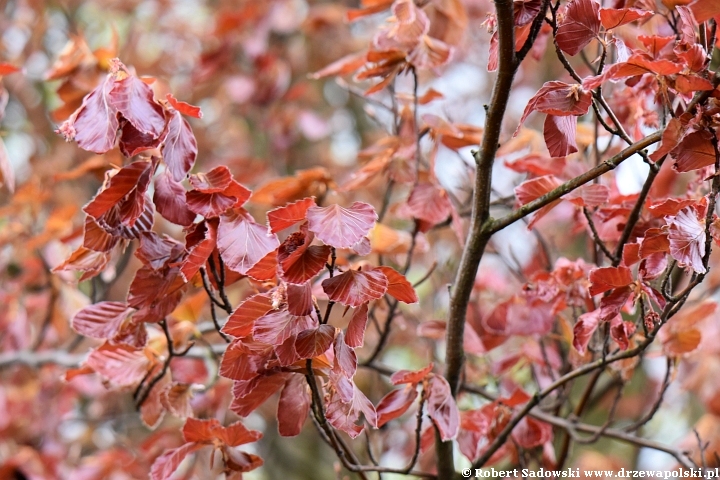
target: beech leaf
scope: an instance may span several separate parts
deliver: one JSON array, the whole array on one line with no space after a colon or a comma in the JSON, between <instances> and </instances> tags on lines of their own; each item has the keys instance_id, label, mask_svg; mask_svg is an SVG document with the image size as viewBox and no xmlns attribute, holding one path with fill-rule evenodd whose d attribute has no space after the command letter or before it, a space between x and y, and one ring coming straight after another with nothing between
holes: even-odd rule
<instances>
[{"instance_id":1,"label":"beech leaf","mask_svg":"<svg viewBox=\"0 0 720 480\"><path fill-rule=\"evenodd\" d=\"M572 56L576 55L598 35L601 24L599 6L594 0L573 0L567 7L564 18L558 26L556 40L559 47L562 51Z\"/></svg>"},{"instance_id":2,"label":"beech leaf","mask_svg":"<svg viewBox=\"0 0 720 480\"><path fill-rule=\"evenodd\" d=\"M368 234L378 218L374 208L369 204L361 202L355 202L347 209L336 204L325 207L311 206L307 211L308 229L326 244L338 248L350 248Z\"/></svg>"},{"instance_id":3,"label":"beech leaf","mask_svg":"<svg viewBox=\"0 0 720 480\"><path fill-rule=\"evenodd\" d=\"M245 211L233 211L221 216L218 228L218 238L217 245L223 260L228 268L240 274L245 274L264 257L280 245L275 234L269 234L266 226L258 224Z\"/></svg>"},{"instance_id":4,"label":"beech leaf","mask_svg":"<svg viewBox=\"0 0 720 480\"><path fill-rule=\"evenodd\" d=\"M327 279L322 282L322 288L331 300L347 306L358 307L372 300L381 298L388 290L388 279L382 271L376 269L368 271L349 270L341 274Z\"/></svg>"}]
</instances>

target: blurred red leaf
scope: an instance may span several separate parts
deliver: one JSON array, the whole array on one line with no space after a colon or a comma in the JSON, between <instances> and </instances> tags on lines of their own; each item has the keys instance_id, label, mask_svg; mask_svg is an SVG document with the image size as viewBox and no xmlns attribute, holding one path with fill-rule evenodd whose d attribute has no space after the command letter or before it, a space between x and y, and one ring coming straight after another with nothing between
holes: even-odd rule
<instances>
[{"instance_id":1,"label":"blurred red leaf","mask_svg":"<svg viewBox=\"0 0 720 480\"><path fill-rule=\"evenodd\" d=\"M170 92L166 96L167 101L179 112L185 115L200 119L203 117L200 107L194 106L182 101L177 100Z\"/></svg>"},{"instance_id":2,"label":"blurred red leaf","mask_svg":"<svg viewBox=\"0 0 720 480\"><path fill-rule=\"evenodd\" d=\"M653 16L653 12L642 10L635 8L600 8L599 12L601 22L604 28L608 30L639 20L643 20Z\"/></svg>"},{"instance_id":3,"label":"blurred red leaf","mask_svg":"<svg viewBox=\"0 0 720 480\"><path fill-rule=\"evenodd\" d=\"M187 443L177 448L167 450L155 460L151 468L150 474L151 480L166 480L172 477L173 473L175 472L186 456L202 448L203 444L191 443Z\"/></svg>"},{"instance_id":4,"label":"blurred red leaf","mask_svg":"<svg viewBox=\"0 0 720 480\"><path fill-rule=\"evenodd\" d=\"M531 417L524 417L513 430L512 437L522 448L531 449L542 445L552 440L552 425L535 419Z\"/></svg>"},{"instance_id":5,"label":"blurred red leaf","mask_svg":"<svg viewBox=\"0 0 720 480\"><path fill-rule=\"evenodd\" d=\"M594 296L612 289L626 286L634 282L630 268L623 266L618 267L604 267L592 269L589 274L589 279L591 283L589 290L590 295Z\"/></svg>"},{"instance_id":6,"label":"blurred red leaf","mask_svg":"<svg viewBox=\"0 0 720 480\"><path fill-rule=\"evenodd\" d=\"M455 400L451 393L450 387L444 377L438 376L432 376L428 384L427 401L427 412L437 428L443 441L454 439L457 435L459 427L459 414Z\"/></svg>"},{"instance_id":7,"label":"blurred red leaf","mask_svg":"<svg viewBox=\"0 0 720 480\"><path fill-rule=\"evenodd\" d=\"M296 436L300 433L309 413L311 403L306 378L301 375L292 375L286 382L281 393L279 401L277 414L278 422L278 427L280 435L286 437Z\"/></svg>"},{"instance_id":8,"label":"blurred red leaf","mask_svg":"<svg viewBox=\"0 0 720 480\"><path fill-rule=\"evenodd\" d=\"M520 205L524 205L546 194L561 185L561 181L553 175L546 175L525 181L514 189L518 201ZM528 229L531 229L537 221L545 215L561 201L556 200L537 210L528 225Z\"/></svg>"},{"instance_id":9,"label":"blurred red leaf","mask_svg":"<svg viewBox=\"0 0 720 480\"><path fill-rule=\"evenodd\" d=\"M72 320L72 327L79 333L88 337L101 339L112 338L118 331L126 320L134 311L126 303L122 302L103 301L86 307L76 313Z\"/></svg>"},{"instance_id":10,"label":"blurred red leaf","mask_svg":"<svg viewBox=\"0 0 720 480\"><path fill-rule=\"evenodd\" d=\"M394 390L390 392L381 399L376 408L378 416L378 427L381 427L390 421L399 417L405 413L412 405L417 397L416 385L407 385L403 388Z\"/></svg>"},{"instance_id":11,"label":"blurred red leaf","mask_svg":"<svg viewBox=\"0 0 720 480\"><path fill-rule=\"evenodd\" d=\"M406 384L411 384L415 385L423 381L430 373L434 367L434 363L430 363L429 365L422 369L416 371L400 370L396 372L391 376L390 380L393 385Z\"/></svg>"}]
</instances>

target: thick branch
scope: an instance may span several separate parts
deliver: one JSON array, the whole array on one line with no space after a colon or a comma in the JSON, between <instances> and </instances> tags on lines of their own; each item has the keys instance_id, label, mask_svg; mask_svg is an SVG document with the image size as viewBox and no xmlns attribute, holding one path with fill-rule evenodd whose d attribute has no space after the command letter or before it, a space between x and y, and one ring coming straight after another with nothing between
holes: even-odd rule
<instances>
[{"instance_id":1,"label":"thick branch","mask_svg":"<svg viewBox=\"0 0 720 480\"><path fill-rule=\"evenodd\" d=\"M454 396L457 392L464 360L463 340L466 312L479 264L491 235L484 232L483 226L490 216L492 170L496 154L503 121L517 65L515 53L513 0L495 0L499 42L498 53L498 76L493 89L491 103L488 109L482 143L479 151L474 154L477 166L470 224L466 245L463 251L455 280L453 285L447 329L446 346L446 368L445 375ZM436 442L438 462L438 478L450 479L455 476L452 442Z\"/></svg>"}]
</instances>

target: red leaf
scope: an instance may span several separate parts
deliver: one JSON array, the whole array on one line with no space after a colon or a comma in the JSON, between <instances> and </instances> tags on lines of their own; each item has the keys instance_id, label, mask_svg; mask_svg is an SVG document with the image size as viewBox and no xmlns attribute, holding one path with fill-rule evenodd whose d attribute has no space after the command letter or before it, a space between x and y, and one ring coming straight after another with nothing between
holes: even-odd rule
<instances>
[{"instance_id":1,"label":"red leaf","mask_svg":"<svg viewBox=\"0 0 720 480\"><path fill-rule=\"evenodd\" d=\"M459 425L459 414L455 400L451 393L450 386L444 378L439 376L432 376L428 384L427 403L427 413L434 422L440 434L441 439L444 441L452 440L457 436Z\"/></svg>"},{"instance_id":2,"label":"red leaf","mask_svg":"<svg viewBox=\"0 0 720 480\"><path fill-rule=\"evenodd\" d=\"M388 422L401 416L409 409L417 397L416 385L406 385L404 388L391 391L381 399L376 408L378 416L378 429Z\"/></svg>"},{"instance_id":3,"label":"red leaf","mask_svg":"<svg viewBox=\"0 0 720 480\"><path fill-rule=\"evenodd\" d=\"M313 311L312 287L309 281L301 285L287 284L287 294L288 312L293 315L300 316L310 315Z\"/></svg>"},{"instance_id":4,"label":"red leaf","mask_svg":"<svg viewBox=\"0 0 720 480\"><path fill-rule=\"evenodd\" d=\"M83 209L89 215L96 219L98 219L138 186L146 185L150 178L152 162L138 161L120 169L110 180L108 186L95 196Z\"/></svg>"},{"instance_id":5,"label":"red leaf","mask_svg":"<svg viewBox=\"0 0 720 480\"><path fill-rule=\"evenodd\" d=\"M331 247L326 245L310 245L314 237L313 233L308 233L306 227L287 237L278 250L278 262L282 271L282 277L286 282L296 284L303 284L315 277L325 266L328 258L331 252Z\"/></svg>"},{"instance_id":6,"label":"red leaf","mask_svg":"<svg viewBox=\"0 0 720 480\"><path fill-rule=\"evenodd\" d=\"M679 118L671 118L663 131L660 147L650 155L651 159L656 162L665 155L675 148L685 133L686 128L682 124Z\"/></svg>"},{"instance_id":7,"label":"red leaf","mask_svg":"<svg viewBox=\"0 0 720 480\"><path fill-rule=\"evenodd\" d=\"M534 111L545 113L549 115L562 116L567 116L572 115L577 116L586 114L591 106L592 100L592 93L581 86L577 84L568 84L558 81L546 82L528 102L515 133L516 136L528 115ZM580 1L585 1L589 2L593 0L575 0L574 4Z\"/></svg>"},{"instance_id":8,"label":"red leaf","mask_svg":"<svg viewBox=\"0 0 720 480\"><path fill-rule=\"evenodd\" d=\"M600 308L599 321L607 321L619 315L622 309L632 294L634 290L629 286L615 289L607 295L602 298L600 302Z\"/></svg>"},{"instance_id":9,"label":"red leaf","mask_svg":"<svg viewBox=\"0 0 720 480\"><path fill-rule=\"evenodd\" d=\"M552 440L552 425L535 419L531 417L524 417L513 430L512 435L513 439L523 448L530 449L540 446Z\"/></svg>"},{"instance_id":10,"label":"red leaf","mask_svg":"<svg viewBox=\"0 0 720 480\"><path fill-rule=\"evenodd\" d=\"M624 321L619 316L612 319L610 327L610 337L617 343L621 350L626 350L629 346L629 338L635 330L635 327L633 323Z\"/></svg>"},{"instance_id":11,"label":"red leaf","mask_svg":"<svg viewBox=\"0 0 720 480\"><path fill-rule=\"evenodd\" d=\"M336 204L325 207L310 207L307 212L308 229L316 234L318 238L328 245L338 248L350 248L368 234L378 217L373 207L367 203L355 202L347 209Z\"/></svg>"},{"instance_id":12,"label":"red leaf","mask_svg":"<svg viewBox=\"0 0 720 480\"><path fill-rule=\"evenodd\" d=\"M144 151L153 149L158 147L165 138L167 132L165 129L159 137L155 138L150 134L141 132L134 127L131 123L123 119L121 123L121 134L119 142L119 147L124 156L129 158L138 154Z\"/></svg>"},{"instance_id":13,"label":"red leaf","mask_svg":"<svg viewBox=\"0 0 720 480\"><path fill-rule=\"evenodd\" d=\"M368 308L367 304L363 304L353 312L353 315L347 327L345 341L349 346L355 348L362 347L364 342L364 334L368 319Z\"/></svg>"},{"instance_id":14,"label":"red leaf","mask_svg":"<svg viewBox=\"0 0 720 480\"><path fill-rule=\"evenodd\" d=\"M363 426L356 423L360 418L360 414L363 414L368 422L373 426L377 426L377 415L373 405L354 383L342 376L336 377L331 376L331 381L335 387L332 391L326 412L329 423L336 428L345 432L352 438L356 438L363 430Z\"/></svg>"},{"instance_id":15,"label":"red leaf","mask_svg":"<svg viewBox=\"0 0 720 480\"><path fill-rule=\"evenodd\" d=\"M219 426L217 427L213 426L213 431L218 439L226 445L230 447L234 447L249 443L254 442L262 438L262 432L247 429L241 422L236 422L225 427Z\"/></svg>"},{"instance_id":16,"label":"red leaf","mask_svg":"<svg viewBox=\"0 0 720 480\"><path fill-rule=\"evenodd\" d=\"M185 115L194 117L199 119L203 117L200 107L194 106L187 103L177 100L170 92L166 96L167 101L173 106L176 110Z\"/></svg>"},{"instance_id":17,"label":"red leaf","mask_svg":"<svg viewBox=\"0 0 720 480\"><path fill-rule=\"evenodd\" d=\"M198 227L205 227L198 231L205 232L201 240L193 245L187 245L188 254L180 268L180 273L186 282L190 280L205 264L216 248L217 234L217 225L216 221L203 221Z\"/></svg>"},{"instance_id":18,"label":"red leaf","mask_svg":"<svg viewBox=\"0 0 720 480\"><path fill-rule=\"evenodd\" d=\"M0 62L0 76L8 75L14 73L21 71L21 68L6 62Z\"/></svg>"},{"instance_id":19,"label":"red leaf","mask_svg":"<svg viewBox=\"0 0 720 480\"><path fill-rule=\"evenodd\" d=\"M182 428L183 437L187 442L202 443L211 443L216 437L215 430L221 427L221 425L217 419L210 419L204 420L202 419L188 418Z\"/></svg>"},{"instance_id":20,"label":"red leaf","mask_svg":"<svg viewBox=\"0 0 720 480\"><path fill-rule=\"evenodd\" d=\"M193 416L193 410L190 402L192 398L193 392L190 385L185 383L173 383L171 387L164 391L163 390L161 401L164 408L180 418L186 419Z\"/></svg>"},{"instance_id":21,"label":"red leaf","mask_svg":"<svg viewBox=\"0 0 720 480\"><path fill-rule=\"evenodd\" d=\"M165 118L163 108L154 101L152 89L144 82L135 76L127 74L124 78L115 81L108 95L109 103L116 109L140 132L152 135L153 138L158 138L165 129Z\"/></svg>"},{"instance_id":22,"label":"red leaf","mask_svg":"<svg viewBox=\"0 0 720 480\"><path fill-rule=\"evenodd\" d=\"M418 298L416 293L411 283L407 280L405 276L390 267L384 266L373 268L373 270L380 270L388 279L388 286L387 293L399 301L409 304L418 303Z\"/></svg>"},{"instance_id":23,"label":"red leaf","mask_svg":"<svg viewBox=\"0 0 720 480\"><path fill-rule=\"evenodd\" d=\"M582 356L585 352L588 344L599 323L599 319L600 309L583 314L579 317L573 329L573 346Z\"/></svg>"},{"instance_id":24,"label":"red leaf","mask_svg":"<svg viewBox=\"0 0 720 480\"><path fill-rule=\"evenodd\" d=\"M166 171L158 175L155 179L155 190L153 200L158 212L167 220L178 225L184 226L188 226L194 221L196 214L188 209L186 201L186 192L183 186L173 180L170 174Z\"/></svg>"},{"instance_id":25,"label":"red leaf","mask_svg":"<svg viewBox=\"0 0 720 480\"><path fill-rule=\"evenodd\" d=\"M430 373L434 367L434 363L431 363L423 369L415 371L401 370L396 372L391 376L390 380L393 385L406 384L411 384L415 385L423 381Z\"/></svg>"},{"instance_id":26,"label":"red leaf","mask_svg":"<svg viewBox=\"0 0 720 480\"><path fill-rule=\"evenodd\" d=\"M165 163L174 180L178 182L184 179L193 166L195 162L198 152L196 139L188 122L181 116L179 112L174 112L168 122L167 133L161 151Z\"/></svg>"},{"instance_id":27,"label":"red leaf","mask_svg":"<svg viewBox=\"0 0 720 480\"><path fill-rule=\"evenodd\" d=\"M221 216L218 231L218 238L217 245L223 260L228 268L240 274L245 274L264 257L280 245L275 234L269 234L266 227L256 223L245 211L233 211Z\"/></svg>"},{"instance_id":28,"label":"red leaf","mask_svg":"<svg viewBox=\"0 0 720 480\"><path fill-rule=\"evenodd\" d=\"M639 250L639 255L641 259L646 258L656 253L662 253L669 252L670 246L667 234L666 232L659 228L651 228L646 231Z\"/></svg>"},{"instance_id":29,"label":"red leaf","mask_svg":"<svg viewBox=\"0 0 720 480\"><path fill-rule=\"evenodd\" d=\"M190 176L189 181L195 190L204 193L224 193L231 184L233 180L231 172L227 166L222 165L214 168L206 173L202 172ZM245 199L249 198L249 192L247 192L247 196Z\"/></svg>"},{"instance_id":30,"label":"red leaf","mask_svg":"<svg viewBox=\"0 0 720 480\"><path fill-rule=\"evenodd\" d=\"M714 1L704 0L696 0L687 7L691 10L695 20L699 24L705 22L716 16L720 15L720 5Z\"/></svg>"},{"instance_id":31,"label":"red leaf","mask_svg":"<svg viewBox=\"0 0 720 480\"><path fill-rule=\"evenodd\" d=\"M617 267L605 267L592 269L589 274L589 279L591 283L589 290L590 295L594 296L612 289L626 286L633 283L632 273L630 269L624 266Z\"/></svg>"},{"instance_id":32,"label":"red leaf","mask_svg":"<svg viewBox=\"0 0 720 480\"><path fill-rule=\"evenodd\" d=\"M676 160L673 166L677 172L685 172L705 167L715 163L715 150L711 141L711 136L709 132L704 130L687 134L671 152L671 156Z\"/></svg>"},{"instance_id":33,"label":"red leaf","mask_svg":"<svg viewBox=\"0 0 720 480\"><path fill-rule=\"evenodd\" d=\"M344 341L344 333L339 332L334 341L334 371L339 374L344 374L349 380L354 375L357 368L357 357L355 351Z\"/></svg>"},{"instance_id":34,"label":"red leaf","mask_svg":"<svg viewBox=\"0 0 720 480\"><path fill-rule=\"evenodd\" d=\"M127 303L106 301L90 305L77 312L72 320L72 327L79 333L88 337L101 339L112 338L118 331L127 318L132 314L134 310L128 307Z\"/></svg>"},{"instance_id":35,"label":"red leaf","mask_svg":"<svg viewBox=\"0 0 720 480\"><path fill-rule=\"evenodd\" d=\"M250 196L250 191L234 180L226 165L213 168L210 172L190 176L189 180L194 189L187 193L186 197L189 210L206 217L215 217L220 215L231 207L240 206L246 202Z\"/></svg>"},{"instance_id":36,"label":"red leaf","mask_svg":"<svg viewBox=\"0 0 720 480\"><path fill-rule=\"evenodd\" d=\"M250 415L254 411L281 388L285 384L287 376L291 374L276 374L276 375L260 377L257 383L254 384L252 390L247 394L241 397L235 396L229 408L235 413L243 417ZM235 394L235 387L232 392Z\"/></svg>"},{"instance_id":37,"label":"red leaf","mask_svg":"<svg viewBox=\"0 0 720 480\"><path fill-rule=\"evenodd\" d=\"M364 271L349 270L341 274L327 279L322 282L323 289L328 296L330 300L349 306L358 307L365 303L382 297L388 291L388 279L383 272L376 270Z\"/></svg>"},{"instance_id":38,"label":"red leaf","mask_svg":"<svg viewBox=\"0 0 720 480\"><path fill-rule=\"evenodd\" d=\"M299 333L295 342L295 349L300 358L305 359L317 357L329 349L335 336L335 327L328 325L320 325L318 328L305 330Z\"/></svg>"},{"instance_id":39,"label":"red leaf","mask_svg":"<svg viewBox=\"0 0 720 480\"><path fill-rule=\"evenodd\" d=\"M91 278L101 272L105 267L109 261L110 257L108 252L98 252L81 246L76 250L61 264L53 268L53 271L71 270L85 272L79 280L82 281Z\"/></svg>"},{"instance_id":40,"label":"red leaf","mask_svg":"<svg viewBox=\"0 0 720 480\"><path fill-rule=\"evenodd\" d=\"M514 12L514 20L515 26L523 26L533 21L540 11L542 4L542 0L522 0L513 2Z\"/></svg>"},{"instance_id":41,"label":"red leaf","mask_svg":"<svg viewBox=\"0 0 720 480\"><path fill-rule=\"evenodd\" d=\"M267 217L271 232L276 233L305 220L307 210L311 207L316 206L314 198L308 197L293 203L271 210L267 213Z\"/></svg>"},{"instance_id":42,"label":"red leaf","mask_svg":"<svg viewBox=\"0 0 720 480\"><path fill-rule=\"evenodd\" d=\"M119 123L116 108L109 101L108 94L113 84L109 75L106 80L85 97L80 108L58 128L57 132L63 135L67 141L75 140L80 148L96 153L102 154L112 149L115 145Z\"/></svg>"},{"instance_id":43,"label":"red leaf","mask_svg":"<svg viewBox=\"0 0 720 480\"><path fill-rule=\"evenodd\" d=\"M514 189L517 199L520 205L524 205L546 194L561 185L561 181L551 174L525 181ZM537 221L545 215L561 201L556 200L536 211L532 219L528 225L528 229L532 228Z\"/></svg>"},{"instance_id":44,"label":"red leaf","mask_svg":"<svg viewBox=\"0 0 720 480\"><path fill-rule=\"evenodd\" d=\"M543 130L545 142L551 157L563 157L571 154L577 152L576 138L577 120L577 116L563 116L547 115L544 124L544 130Z\"/></svg>"},{"instance_id":45,"label":"red leaf","mask_svg":"<svg viewBox=\"0 0 720 480\"><path fill-rule=\"evenodd\" d=\"M258 468L264 464L263 460L259 456L234 449L230 448L223 448L222 453L225 463L226 469L230 470L226 476L228 480L234 479L239 480L240 473L236 475L231 473L232 472L248 472Z\"/></svg>"},{"instance_id":46,"label":"red leaf","mask_svg":"<svg viewBox=\"0 0 720 480\"><path fill-rule=\"evenodd\" d=\"M707 91L712 90L715 88L709 80L695 75L678 75L675 80L675 89L679 92L689 94L691 94L697 91Z\"/></svg>"},{"instance_id":47,"label":"red leaf","mask_svg":"<svg viewBox=\"0 0 720 480\"><path fill-rule=\"evenodd\" d=\"M259 293L245 299L235 310L230 316L222 329L223 333L239 338L246 337L251 334L256 320L266 314L273 309L272 300L269 294L265 293Z\"/></svg>"},{"instance_id":48,"label":"red leaf","mask_svg":"<svg viewBox=\"0 0 720 480\"><path fill-rule=\"evenodd\" d=\"M144 378L151 366L149 359L142 350L140 350L120 345L112 346L106 344L90 353L85 363L102 377L108 380L113 384L119 387L132 386L137 385Z\"/></svg>"},{"instance_id":49,"label":"red leaf","mask_svg":"<svg viewBox=\"0 0 720 480\"><path fill-rule=\"evenodd\" d=\"M187 443L177 448L167 450L155 460L151 468L150 476L152 480L166 480L172 477L173 473L175 472L186 456L202 448L203 444L191 443Z\"/></svg>"},{"instance_id":50,"label":"red leaf","mask_svg":"<svg viewBox=\"0 0 720 480\"><path fill-rule=\"evenodd\" d=\"M292 375L286 382L279 399L277 415L279 432L281 436L289 437L298 435L301 431L309 412L310 406L310 397L308 391L307 381L303 375Z\"/></svg>"},{"instance_id":51,"label":"red leaf","mask_svg":"<svg viewBox=\"0 0 720 480\"><path fill-rule=\"evenodd\" d=\"M423 182L415 185L406 204L402 205L398 212L399 216L413 218L427 222L432 226L447 220L450 216L452 211L452 205L445 190L431 183Z\"/></svg>"},{"instance_id":52,"label":"red leaf","mask_svg":"<svg viewBox=\"0 0 720 480\"><path fill-rule=\"evenodd\" d=\"M605 204L609 200L610 194L610 190L607 186L599 184L587 184L574 191L565 197L565 199L578 206L595 207Z\"/></svg>"},{"instance_id":53,"label":"red leaf","mask_svg":"<svg viewBox=\"0 0 720 480\"><path fill-rule=\"evenodd\" d=\"M652 16L653 16L653 12L642 10L635 8L622 8L618 9L614 8L600 8L600 19L604 28L608 30L639 20L643 20Z\"/></svg>"},{"instance_id":54,"label":"red leaf","mask_svg":"<svg viewBox=\"0 0 720 480\"><path fill-rule=\"evenodd\" d=\"M685 207L673 217L666 217L671 256L675 259L682 265L690 266L697 273L705 273L706 269L703 263L703 258L706 252L705 242L706 238L705 231L705 221L699 219L695 211L692 207Z\"/></svg>"},{"instance_id":55,"label":"red leaf","mask_svg":"<svg viewBox=\"0 0 720 480\"><path fill-rule=\"evenodd\" d=\"M291 315L285 310L271 312L256 320L253 329L253 337L255 341L271 345L280 345L289 338L308 329L312 329L317 326L317 322L308 316L303 316L299 317ZM331 337L330 342L333 342Z\"/></svg>"},{"instance_id":56,"label":"red leaf","mask_svg":"<svg viewBox=\"0 0 720 480\"><path fill-rule=\"evenodd\" d=\"M560 49L569 55L573 56L577 54L596 37L599 32L601 23L600 22L599 6L594 0L575 0L568 5L565 13L565 17L558 27L556 38L557 43Z\"/></svg>"},{"instance_id":57,"label":"red leaf","mask_svg":"<svg viewBox=\"0 0 720 480\"><path fill-rule=\"evenodd\" d=\"M264 257L247 272L247 275L252 278L261 282L274 280L276 278L278 269L277 250L273 250Z\"/></svg>"}]
</instances>

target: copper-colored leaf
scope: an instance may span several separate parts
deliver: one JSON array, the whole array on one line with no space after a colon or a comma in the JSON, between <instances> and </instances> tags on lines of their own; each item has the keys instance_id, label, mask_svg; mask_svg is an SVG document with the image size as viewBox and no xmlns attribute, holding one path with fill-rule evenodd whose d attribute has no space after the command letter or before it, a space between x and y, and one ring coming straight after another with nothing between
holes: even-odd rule
<instances>
[{"instance_id":1,"label":"copper-colored leaf","mask_svg":"<svg viewBox=\"0 0 720 480\"><path fill-rule=\"evenodd\" d=\"M376 270L367 271L349 270L341 274L327 279L322 282L323 289L330 299L347 306L358 307L368 302L382 297L388 290L388 279L382 271Z\"/></svg>"},{"instance_id":2,"label":"copper-colored leaf","mask_svg":"<svg viewBox=\"0 0 720 480\"><path fill-rule=\"evenodd\" d=\"M279 242L274 234L268 233L266 226L258 224L246 213L242 211L234 211L222 216L218 227L218 238L217 245L223 260L228 268L241 274L245 274L266 255L279 246Z\"/></svg>"},{"instance_id":3,"label":"copper-colored leaf","mask_svg":"<svg viewBox=\"0 0 720 480\"><path fill-rule=\"evenodd\" d=\"M307 211L308 229L326 244L338 248L350 248L368 234L378 217L373 207L367 203L355 202L347 209L336 204L325 207L311 206Z\"/></svg>"}]
</instances>

